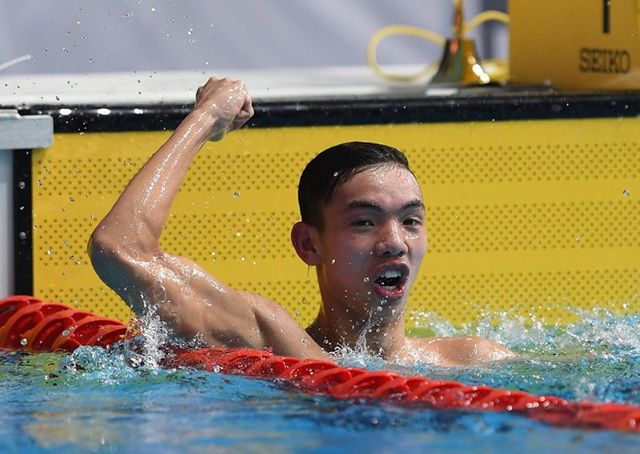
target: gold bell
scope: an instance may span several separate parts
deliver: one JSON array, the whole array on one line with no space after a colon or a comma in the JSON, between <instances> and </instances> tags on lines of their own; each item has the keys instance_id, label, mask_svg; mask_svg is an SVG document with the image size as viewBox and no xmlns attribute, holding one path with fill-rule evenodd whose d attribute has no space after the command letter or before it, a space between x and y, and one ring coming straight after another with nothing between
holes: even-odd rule
<instances>
[{"instance_id":1,"label":"gold bell","mask_svg":"<svg viewBox=\"0 0 640 454\"><path fill-rule=\"evenodd\" d=\"M453 32L454 36L446 41L442 58L438 70L429 83L432 85L461 85L465 86L472 85L485 85L491 82L490 77L484 69L477 54L474 40L464 37L464 28L463 5L462 0L454 0Z\"/></svg>"}]
</instances>

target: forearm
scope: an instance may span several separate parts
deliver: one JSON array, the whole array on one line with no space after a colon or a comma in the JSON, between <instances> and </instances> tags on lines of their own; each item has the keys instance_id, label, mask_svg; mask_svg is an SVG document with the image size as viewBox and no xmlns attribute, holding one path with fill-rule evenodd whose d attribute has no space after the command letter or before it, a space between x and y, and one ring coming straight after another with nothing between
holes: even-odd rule
<instances>
[{"instance_id":1,"label":"forearm","mask_svg":"<svg viewBox=\"0 0 640 454\"><path fill-rule=\"evenodd\" d=\"M132 249L141 254L153 254L157 251L160 234L167 219L173 201L189 167L202 145L207 141L212 128L210 113L194 110L181 123L172 135L147 162L130 182L113 207L94 231L94 243L97 236L100 244L111 240L117 241L119 248Z\"/></svg>"},{"instance_id":2,"label":"forearm","mask_svg":"<svg viewBox=\"0 0 640 454\"><path fill-rule=\"evenodd\" d=\"M197 90L195 108L181 123L171 136L139 171L127 186L111 210L100 223L91 236L89 244L89 254L95 270L105 283L115 290L127 301L138 298L140 293L145 293L157 303L165 298L155 294L156 290L171 287L172 283L178 282L176 293L181 289L180 270L173 268L171 256L160 250L159 237L167 220L172 203L191 163L204 143L210 138L221 139L226 133L242 126L253 114L250 98L243 83L239 81L212 78Z\"/></svg>"}]
</instances>

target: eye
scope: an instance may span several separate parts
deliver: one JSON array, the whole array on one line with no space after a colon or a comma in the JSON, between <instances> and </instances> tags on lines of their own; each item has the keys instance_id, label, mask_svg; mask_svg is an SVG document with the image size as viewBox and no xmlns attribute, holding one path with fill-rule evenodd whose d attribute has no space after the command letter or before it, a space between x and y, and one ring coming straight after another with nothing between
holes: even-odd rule
<instances>
[{"instance_id":1,"label":"eye","mask_svg":"<svg viewBox=\"0 0 640 454\"><path fill-rule=\"evenodd\" d=\"M369 227L374 226L374 223L369 219L359 219L352 222L351 225L355 227Z\"/></svg>"},{"instance_id":2,"label":"eye","mask_svg":"<svg viewBox=\"0 0 640 454\"><path fill-rule=\"evenodd\" d=\"M403 225L413 227L417 227L421 225L422 225L422 219L415 217L412 217L408 218L403 221Z\"/></svg>"}]
</instances>

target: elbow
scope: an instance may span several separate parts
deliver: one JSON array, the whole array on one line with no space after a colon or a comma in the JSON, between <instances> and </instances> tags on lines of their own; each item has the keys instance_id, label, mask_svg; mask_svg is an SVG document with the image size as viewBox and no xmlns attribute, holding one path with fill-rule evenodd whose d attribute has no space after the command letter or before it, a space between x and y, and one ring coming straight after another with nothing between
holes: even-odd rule
<instances>
[{"instance_id":1,"label":"elbow","mask_svg":"<svg viewBox=\"0 0 640 454\"><path fill-rule=\"evenodd\" d=\"M114 254L117 249L117 242L113 235L111 235L99 226L98 226L91 235L88 241L87 250L92 263L96 260L99 262L103 258Z\"/></svg>"},{"instance_id":2,"label":"elbow","mask_svg":"<svg viewBox=\"0 0 640 454\"><path fill-rule=\"evenodd\" d=\"M89 238L87 246L90 260L95 273L104 283L118 294L130 307L136 313L140 315L143 311L143 307L138 297L141 283L141 278L144 274L146 262L143 254L138 253L127 244L120 235L114 235L98 227Z\"/></svg>"},{"instance_id":3,"label":"elbow","mask_svg":"<svg viewBox=\"0 0 640 454\"><path fill-rule=\"evenodd\" d=\"M119 264L123 263L126 259L126 255L121 241L114 235L98 226L89 238L87 246L87 251L92 265L97 275L107 284L111 286L115 269L119 268Z\"/></svg>"}]
</instances>

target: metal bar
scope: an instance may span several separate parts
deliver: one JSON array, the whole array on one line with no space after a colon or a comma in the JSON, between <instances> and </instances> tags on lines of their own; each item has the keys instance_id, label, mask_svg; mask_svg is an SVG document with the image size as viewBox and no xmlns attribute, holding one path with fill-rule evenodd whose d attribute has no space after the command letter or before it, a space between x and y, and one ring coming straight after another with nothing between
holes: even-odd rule
<instances>
[{"instance_id":1,"label":"metal bar","mask_svg":"<svg viewBox=\"0 0 640 454\"><path fill-rule=\"evenodd\" d=\"M53 135L53 119L47 115L20 115L17 110L10 109L8 110L0 110L0 149L20 149L43 148L51 146Z\"/></svg>"},{"instance_id":2,"label":"metal bar","mask_svg":"<svg viewBox=\"0 0 640 454\"><path fill-rule=\"evenodd\" d=\"M32 225L32 189L31 185L32 173L31 168L32 154L31 150L15 150L13 162L13 202L14 210L13 214L14 222L14 294L33 295L33 248Z\"/></svg>"}]
</instances>

